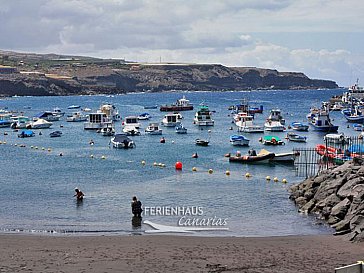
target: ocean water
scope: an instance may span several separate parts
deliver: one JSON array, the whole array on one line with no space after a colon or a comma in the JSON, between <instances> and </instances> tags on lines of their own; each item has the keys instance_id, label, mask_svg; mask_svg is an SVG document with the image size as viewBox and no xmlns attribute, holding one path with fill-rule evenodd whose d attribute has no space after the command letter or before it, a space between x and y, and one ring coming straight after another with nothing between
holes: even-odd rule
<instances>
[{"instance_id":1,"label":"ocean water","mask_svg":"<svg viewBox=\"0 0 364 273\"><path fill-rule=\"evenodd\" d=\"M183 112L183 123L188 129L188 135L177 135L173 129L163 127L163 135L166 139L165 145L159 142L160 136L141 135L133 137L137 148L128 150L118 150L109 147L110 137L105 137L92 131L83 131L83 123L67 123L64 119L54 123L51 129L44 130L32 138L21 139L8 128L0 128L0 141L6 141L7 145L0 145L0 232L17 232L51 234L141 234L151 228L146 225L133 226L130 204L132 196L137 195L145 207L202 207L203 213L199 218L225 218L228 231L207 231L196 233L203 236L269 236L331 233L331 229L311 217L299 214L296 207L288 198L288 187L293 183L301 182L304 178L295 176L294 166L277 164L261 165L230 164L224 154L238 150L229 143L229 136L236 132L236 127L232 124L228 106L239 103L243 98L247 98L252 106L264 105L264 114L256 114L256 123L263 124L271 108L277 107L281 109L287 124L293 121L303 121L311 106L319 106L322 101L327 101L331 96L341 94L343 90L326 90L284 91L221 92L199 92L183 93L195 106L204 101L214 112L215 126L202 130L193 124L194 111ZM122 117L148 112L152 115L152 119L141 123L144 130L149 122L160 122L164 114L157 109L144 110L143 105L166 104L176 101L183 94L174 92L100 96L48 97L17 97L0 100L0 108L18 111L30 116L42 111L59 107L70 113L66 106L78 105L96 110L103 103L112 103L117 107ZM308 143L288 143L284 146L268 147L272 152L289 151L296 147L312 147L321 142L324 134L314 131L301 134L308 136ZM176 226L181 216L147 215L142 219L161 224ZM331 116L335 124L340 125L339 131L351 135L358 134L349 127L340 113L334 112ZM244 134L252 141L250 146L258 150L265 147L257 141L264 134ZM197 147L193 141L198 137L210 138L210 147ZM79 187L86 195L82 203L77 203L73 196L75 187ZM267 175L288 180L287 184L265 181ZM48 134L54 130L61 130L64 134L59 138L50 138ZM176 161L183 162L183 171L176 171L174 167ZM166 164L165 168L152 166L154 162ZM274 133L283 139L287 133ZM239 148L243 155L250 148ZM200 155L198 159L190 157L196 152ZM88 145L91 138L96 143L92 146ZM121 121L116 128L121 133ZM247 172L251 174L250 178L244 177ZM230 170L230 176L225 175L226 170ZM193 166L197 168L197 172L192 171ZM27 147L18 147L23 143ZM208 169L214 169L210 175ZM233 125L234 131L228 130Z\"/></svg>"}]
</instances>

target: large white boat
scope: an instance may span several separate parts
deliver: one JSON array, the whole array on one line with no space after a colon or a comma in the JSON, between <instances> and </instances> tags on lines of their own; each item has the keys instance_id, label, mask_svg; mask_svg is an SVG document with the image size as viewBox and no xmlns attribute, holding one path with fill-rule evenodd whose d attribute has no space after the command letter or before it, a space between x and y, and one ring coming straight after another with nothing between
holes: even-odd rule
<instances>
[{"instance_id":1,"label":"large white boat","mask_svg":"<svg viewBox=\"0 0 364 273\"><path fill-rule=\"evenodd\" d=\"M190 101L185 98L185 96L181 97L183 98L177 100L176 103L175 103L171 105L163 105L160 107L160 111L171 111L169 112L178 111L182 111L193 110L193 106L190 102Z\"/></svg>"},{"instance_id":2,"label":"large white boat","mask_svg":"<svg viewBox=\"0 0 364 273\"><path fill-rule=\"evenodd\" d=\"M98 113L91 113L88 115L88 119L84 124L84 129L87 130L98 130L102 128L104 123L109 121L105 113L101 113L97 112Z\"/></svg>"},{"instance_id":3,"label":"large white boat","mask_svg":"<svg viewBox=\"0 0 364 273\"><path fill-rule=\"evenodd\" d=\"M110 104L105 104L101 105L101 106L99 111L105 114L110 121L119 121L121 118L118 111L114 105Z\"/></svg>"},{"instance_id":4,"label":"large white boat","mask_svg":"<svg viewBox=\"0 0 364 273\"><path fill-rule=\"evenodd\" d=\"M340 126L333 125L329 116L328 104L323 104L321 110L320 108L317 114L312 113L307 116L310 123L317 131L330 132L337 132L339 127Z\"/></svg>"},{"instance_id":5,"label":"large white boat","mask_svg":"<svg viewBox=\"0 0 364 273\"><path fill-rule=\"evenodd\" d=\"M161 135L162 133L162 129L160 128L158 123L150 123L146 129L145 128L145 133L151 135Z\"/></svg>"},{"instance_id":6,"label":"large white boat","mask_svg":"<svg viewBox=\"0 0 364 273\"><path fill-rule=\"evenodd\" d=\"M136 129L140 129L140 123L138 121L138 117L136 116L126 116L122 124L124 126L132 126L136 128Z\"/></svg>"},{"instance_id":7,"label":"large white boat","mask_svg":"<svg viewBox=\"0 0 364 273\"><path fill-rule=\"evenodd\" d=\"M85 115L80 112L76 112L72 113L73 114L67 116L66 121L69 122L82 122L87 120L87 115Z\"/></svg>"},{"instance_id":8,"label":"large white boat","mask_svg":"<svg viewBox=\"0 0 364 273\"><path fill-rule=\"evenodd\" d=\"M245 115L242 114L238 115L236 120L235 123L238 128L239 133L240 132L253 133L260 133L264 132L264 130L263 126L257 125L256 126L253 122L254 119L252 115L249 115L245 113Z\"/></svg>"},{"instance_id":9,"label":"large white boat","mask_svg":"<svg viewBox=\"0 0 364 273\"><path fill-rule=\"evenodd\" d=\"M281 110L277 109L272 109L269 116L264 125L264 129L267 131L279 132L283 132L285 128L284 127L285 121L282 116L281 114Z\"/></svg>"},{"instance_id":10,"label":"large white boat","mask_svg":"<svg viewBox=\"0 0 364 273\"><path fill-rule=\"evenodd\" d=\"M364 97L364 88L359 86L359 79L357 79L356 83L352 85L348 88L348 92L344 92L342 98L342 102L345 103L349 103L354 99L363 99Z\"/></svg>"},{"instance_id":11,"label":"large white boat","mask_svg":"<svg viewBox=\"0 0 364 273\"><path fill-rule=\"evenodd\" d=\"M194 121L194 125L195 124L199 126L214 126L214 120L212 119L212 115L210 110L209 110L208 106L204 105L202 105L198 108L200 109L195 113Z\"/></svg>"},{"instance_id":12,"label":"large white boat","mask_svg":"<svg viewBox=\"0 0 364 273\"><path fill-rule=\"evenodd\" d=\"M130 136L134 136L139 135L141 134L139 130L136 126L132 125L125 125L122 130L126 135Z\"/></svg>"},{"instance_id":13,"label":"large white boat","mask_svg":"<svg viewBox=\"0 0 364 273\"><path fill-rule=\"evenodd\" d=\"M170 114L166 114L162 120L162 125L166 127L176 127L176 125L180 123L179 116L179 114L177 113L168 113Z\"/></svg>"}]
</instances>

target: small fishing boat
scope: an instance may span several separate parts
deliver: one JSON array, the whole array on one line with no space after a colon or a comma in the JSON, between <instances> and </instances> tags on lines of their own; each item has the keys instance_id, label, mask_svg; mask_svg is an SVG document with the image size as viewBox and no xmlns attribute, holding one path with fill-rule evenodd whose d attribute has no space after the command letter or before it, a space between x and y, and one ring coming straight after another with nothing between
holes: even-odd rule
<instances>
[{"instance_id":1,"label":"small fishing boat","mask_svg":"<svg viewBox=\"0 0 364 273\"><path fill-rule=\"evenodd\" d=\"M230 137L230 143L235 146L249 146L249 144L250 140L244 136L242 135L233 135L231 136Z\"/></svg>"},{"instance_id":2,"label":"small fishing boat","mask_svg":"<svg viewBox=\"0 0 364 273\"><path fill-rule=\"evenodd\" d=\"M21 133L18 134L19 139L20 138L32 137L36 134L32 131L30 130L22 130Z\"/></svg>"},{"instance_id":3,"label":"small fishing boat","mask_svg":"<svg viewBox=\"0 0 364 273\"><path fill-rule=\"evenodd\" d=\"M292 132L288 132L290 133L287 133L287 137L290 141L299 142L305 142L307 141L307 137L296 134Z\"/></svg>"},{"instance_id":4,"label":"small fishing boat","mask_svg":"<svg viewBox=\"0 0 364 273\"><path fill-rule=\"evenodd\" d=\"M51 135L49 136L53 138L54 137L61 137L62 133L61 131L56 131L52 132L48 135Z\"/></svg>"},{"instance_id":5,"label":"small fishing boat","mask_svg":"<svg viewBox=\"0 0 364 273\"><path fill-rule=\"evenodd\" d=\"M64 116L65 112L60 109L59 107L55 107L52 112L52 114L63 116Z\"/></svg>"},{"instance_id":6,"label":"small fishing boat","mask_svg":"<svg viewBox=\"0 0 364 273\"><path fill-rule=\"evenodd\" d=\"M176 133L181 134L186 134L187 132L187 127L186 129L182 123L178 124L177 125L175 128Z\"/></svg>"},{"instance_id":7,"label":"small fishing boat","mask_svg":"<svg viewBox=\"0 0 364 273\"><path fill-rule=\"evenodd\" d=\"M190 101L185 98L185 96L181 97L183 98L177 100L176 103L169 105L163 105L160 107L160 111L166 111L170 112L177 111L184 111L193 110L193 106L190 102Z\"/></svg>"},{"instance_id":8,"label":"small fishing boat","mask_svg":"<svg viewBox=\"0 0 364 273\"><path fill-rule=\"evenodd\" d=\"M299 122L293 122L291 123L291 127L293 130L300 131L308 131L309 127L309 125Z\"/></svg>"},{"instance_id":9,"label":"small fishing boat","mask_svg":"<svg viewBox=\"0 0 364 273\"><path fill-rule=\"evenodd\" d=\"M145 130L145 133L151 135L161 135L162 133L162 129L160 128L158 123L150 123Z\"/></svg>"},{"instance_id":10,"label":"small fishing boat","mask_svg":"<svg viewBox=\"0 0 364 273\"><path fill-rule=\"evenodd\" d=\"M207 146L209 145L209 141L208 140L200 139L196 139L195 142L196 145L201 146Z\"/></svg>"},{"instance_id":11,"label":"small fishing boat","mask_svg":"<svg viewBox=\"0 0 364 273\"><path fill-rule=\"evenodd\" d=\"M143 107L145 108L143 109L157 109L158 107L158 105L148 105Z\"/></svg>"},{"instance_id":12,"label":"small fishing boat","mask_svg":"<svg viewBox=\"0 0 364 273\"><path fill-rule=\"evenodd\" d=\"M347 120L349 122L354 122L363 123L364 121L364 117L363 113L359 110L358 106L354 106L354 107L347 109L343 109L341 112Z\"/></svg>"},{"instance_id":13,"label":"small fishing boat","mask_svg":"<svg viewBox=\"0 0 364 273\"><path fill-rule=\"evenodd\" d=\"M362 124L354 123L353 125L353 129L356 131L362 131L360 132L364 131L364 125Z\"/></svg>"},{"instance_id":14,"label":"small fishing boat","mask_svg":"<svg viewBox=\"0 0 364 273\"><path fill-rule=\"evenodd\" d=\"M129 138L124 134L117 134L113 137L112 137L110 141L114 148L118 148L119 149L123 148L126 149L133 148L135 147L135 143Z\"/></svg>"},{"instance_id":15,"label":"small fishing boat","mask_svg":"<svg viewBox=\"0 0 364 273\"><path fill-rule=\"evenodd\" d=\"M334 134L334 133L332 134L328 134L324 136L324 140L326 143L333 144L339 144L343 145L348 143L350 142L350 138L346 136L342 133L338 134Z\"/></svg>"},{"instance_id":16,"label":"small fishing boat","mask_svg":"<svg viewBox=\"0 0 364 273\"><path fill-rule=\"evenodd\" d=\"M264 136L264 137L259 139L259 141L263 143L265 145L284 145L284 142L277 136Z\"/></svg>"},{"instance_id":17,"label":"small fishing boat","mask_svg":"<svg viewBox=\"0 0 364 273\"><path fill-rule=\"evenodd\" d=\"M337 132L339 127L332 124L329 115L328 107L327 104L323 104L321 109L315 114L312 113L308 118L310 122L310 124L316 129L314 130L325 132Z\"/></svg>"},{"instance_id":18,"label":"small fishing boat","mask_svg":"<svg viewBox=\"0 0 364 273\"><path fill-rule=\"evenodd\" d=\"M263 151L262 151L257 154L256 153L254 150L251 150L247 155L243 155L243 156L238 152L234 155L229 154L229 162L248 163L269 163L269 160L273 158L274 158L275 154L273 153L267 153Z\"/></svg>"},{"instance_id":19,"label":"small fishing boat","mask_svg":"<svg viewBox=\"0 0 364 273\"><path fill-rule=\"evenodd\" d=\"M137 120L148 120L152 117L151 116L150 114L145 112L145 113L140 114L137 118L139 119Z\"/></svg>"},{"instance_id":20,"label":"small fishing boat","mask_svg":"<svg viewBox=\"0 0 364 273\"><path fill-rule=\"evenodd\" d=\"M285 121L282 116L281 114L281 110L279 109L272 109L269 116L266 121L264 125L264 129L267 131L278 132L282 132L286 129L284 127Z\"/></svg>"},{"instance_id":21,"label":"small fishing boat","mask_svg":"<svg viewBox=\"0 0 364 273\"><path fill-rule=\"evenodd\" d=\"M70 109L76 109L80 108L80 105L71 105L66 108Z\"/></svg>"},{"instance_id":22,"label":"small fishing boat","mask_svg":"<svg viewBox=\"0 0 364 273\"><path fill-rule=\"evenodd\" d=\"M100 130L101 135L106 136L112 136L116 133L115 132L114 122L110 121L111 122L105 122Z\"/></svg>"},{"instance_id":23,"label":"small fishing boat","mask_svg":"<svg viewBox=\"0 0 364 273\"><path fill-rule=\"evenodd\" d=\"M66 119L67 122L82 122L87 120L87 115L84 115L80 112L76 112L72 113L73 114L67 116Z\"/></svg>"}]
</instances>

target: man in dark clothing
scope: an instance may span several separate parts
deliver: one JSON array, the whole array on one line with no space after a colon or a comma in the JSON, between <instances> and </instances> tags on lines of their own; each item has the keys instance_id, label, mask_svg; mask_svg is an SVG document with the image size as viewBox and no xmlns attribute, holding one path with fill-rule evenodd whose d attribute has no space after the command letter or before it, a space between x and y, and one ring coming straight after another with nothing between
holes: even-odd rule
<instances>
[{"instance_id":1,"label":"man in dark clothing","mask_svg":"<svg viewBox=\"0 0 364 273\"><path fill-rule=\"evenodd\" d=\"M133 215L137 217L141 217L141 214L143 210L142 209L142 204L139 200L138 201L136 196L135 196L131 199L133 200L131 204L132 210Z\"/></svg>"}]
</instances>

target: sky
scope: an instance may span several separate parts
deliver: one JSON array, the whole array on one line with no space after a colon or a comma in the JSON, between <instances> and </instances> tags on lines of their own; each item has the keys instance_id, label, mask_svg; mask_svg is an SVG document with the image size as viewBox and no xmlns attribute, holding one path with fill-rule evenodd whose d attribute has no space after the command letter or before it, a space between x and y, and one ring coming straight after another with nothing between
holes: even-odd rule
<instances>
[{"instance_id":1,"label":"sky","mask_svg":"<svg viewBox=\"0 0 364 273\"><path fill-rule=\"evenodd\" d=\"M359 77L360 83L364 84L364 0L193 0L0 0L0 49L22 52L49 53L123 59L130 61L154 62L217 63L229 66L249 66L287 71L304 72L309 78L335 80L340 86L348 87Z\"/></svg>"}]
</instances>

